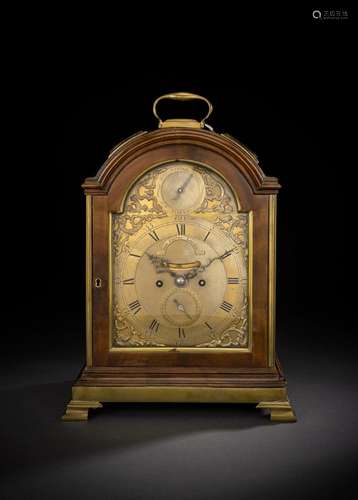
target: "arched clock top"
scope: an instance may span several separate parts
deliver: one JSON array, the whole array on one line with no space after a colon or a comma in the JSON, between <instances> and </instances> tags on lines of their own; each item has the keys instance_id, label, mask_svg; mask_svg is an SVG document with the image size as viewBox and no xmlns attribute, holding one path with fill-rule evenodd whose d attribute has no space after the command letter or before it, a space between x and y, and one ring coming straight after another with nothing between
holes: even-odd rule
<instances>
[{"instance_id":1,"label":"arched clock top","mask_svg":"<svg viewBox=\"0 0 358 500\"><path fill-rule=\"evenodd\" d=\"M199 162L205 158L217 158L217 165L210 164L225 177L224 167L225 162L235 167L249 187L253 194L276 194L280 187L277 178L265 176L258 163L257 157L235 139L230 136L209 131L183 128L158 129L151 132L140 132L118 144L110 153L107 160L100 169L95 177L87 178L82 186L86 194L105 195L109 192L118 175L125 170L129 170L127 181L131 181L131 173L133 173L133 180L143 171L148 169L148 165L176 159L188 157ZM134 172L133 164L137 165L136 172ZM205 163L211 163L208 159Z\"/></svg>"}]
</instances>

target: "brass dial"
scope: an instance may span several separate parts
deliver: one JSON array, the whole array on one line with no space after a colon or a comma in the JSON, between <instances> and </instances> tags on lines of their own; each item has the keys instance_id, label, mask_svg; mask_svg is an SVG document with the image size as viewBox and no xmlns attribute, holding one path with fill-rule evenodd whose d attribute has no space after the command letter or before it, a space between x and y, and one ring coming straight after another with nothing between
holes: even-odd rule
<instances>
[{"instance_id":1,"label":"brass dial","mask_svg":"<svg viewBox=\"0 0 358 500\"><path fill-rule=\"evenodd\" d=\"M185 290L181 290L173 289L168 293L163 302L162 307L162 314L164 319L171 325L182 327L186 326L190 326L194 324L200 316L201 310L200 298L192 291L187 289Z\"/></svg>"},{"instance_id":2,"label":"brass dial","mask_svg":"<svg viewBox=\"0 0 358 500\"><path fill-rule=\"evenodd\" d=\"M203 180L199 173L190 166L182 162L176 162L163 174L159 187L159 196L167 207L179 212L186 212L195 209L202 203L205 193L205 188Z\"/></svg>"},{"instance_id":3,"label":"brass dial","mask_svg":"<svg viewBox=\"0 0 358 500\"><path fill-rule=\"evenodd\" d=\"M113 305L112 318L112 347L165 347L169 346L192 347L246 347L248 343L248 269L247 265L248 239L248 214L238 212L233 196L227 186L211 171L195 165L175 162L174 164L158 167L149 173L134 189L129 199L133 204L128 204L123 214L113 214L112 227L112 268ZM141 213L137 214L138 206L142 206ZM178 193L178 186L183 190Z\"/></svg>"}]
</instances>

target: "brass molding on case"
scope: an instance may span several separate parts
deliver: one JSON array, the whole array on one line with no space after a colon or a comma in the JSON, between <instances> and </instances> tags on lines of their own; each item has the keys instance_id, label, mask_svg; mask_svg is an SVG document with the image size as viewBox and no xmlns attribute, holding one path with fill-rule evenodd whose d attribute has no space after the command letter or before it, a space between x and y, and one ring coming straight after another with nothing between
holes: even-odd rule
<instances>
[{"instance_id":1,"label":"brass molding on case","mask_svg":"<svg viewBox=\"0 0 358 500\"><path fill-rule=\"evenodd\" d=\"M92 282L92 267L93 263L92 246L93 235L92 232L92 196L88 194L86 196L86 356L87 366L92 366L93 359L92 344L92 319L93 311Z\"/></svg>"},{"instance_id":2,"label":"brass molding on case","mask_svg":"<svg viewBox=\"0 0 358 500\"><path fill-rule=\"evenodd\" d=\"M275 360L275 346L276 324L276 223L277 225L276 217L277 195L269 195L269 293L268 326L268 366L270 367L274 366Z\"/></svg>"},{"instance_id":3,"label":"brass molding on case","mask_svg":"<svg viewBox=\"0 0 358 500\"><path fill-rule=\"evenodd\" d=\"M74 400L110 402L184 402L223 403L259 403L262 401L283 401L287 400L287 389L284 387L219 387L210 387L158 386L136 386L130 387L126 386L120 387L89 386L75 385L72 390L72 396Z\"/></svg>"}]
</instances>

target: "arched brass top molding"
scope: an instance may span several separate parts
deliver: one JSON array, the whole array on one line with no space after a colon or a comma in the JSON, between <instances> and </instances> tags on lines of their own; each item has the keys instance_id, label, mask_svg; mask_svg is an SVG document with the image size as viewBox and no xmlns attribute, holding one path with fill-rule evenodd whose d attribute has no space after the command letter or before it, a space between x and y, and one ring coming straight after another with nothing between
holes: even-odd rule
<instances>
[{"instance_id":1,"label":"arched brass top molding","mask_svg":"<svg viewBox=\"0 0 358 500\"><path fill-rule=\"evenodd\" d=\"M110 153L107 160L100 169L95 177L87 178L82 186L86 194L101 195L107 194L113 181L120 171L131 161L142 154L159 146L172 145L195 145L216 152L235 164L247 181L254 193L261 194L274 194L281 188L276 177L266 177L258 164L256 156L250 152L235 139L230 136L217 134L206 130L182 129L176 129L160 129L149 132L140 132L119 143Z\"/></svg>"}]
</instances>

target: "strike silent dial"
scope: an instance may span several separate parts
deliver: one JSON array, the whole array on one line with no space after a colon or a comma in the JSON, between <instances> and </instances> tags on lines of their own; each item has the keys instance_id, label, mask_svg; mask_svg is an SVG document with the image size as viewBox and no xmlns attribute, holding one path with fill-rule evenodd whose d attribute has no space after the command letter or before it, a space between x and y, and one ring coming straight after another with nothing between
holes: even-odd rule
<instances>
[{"instance_id":1,"label":"strike silent dial","mask_svg":"<svg viewBox=\"0 0 358 500\"><path fill-rule=\"evenodd\" d=\"M201 204L205 195L205 186L202 178L198 172L189 164L178 162L167 171L162 180L159 196L167 206L176 211L181 212L185 212L198 208Z\"/></svg>"}]
</instances>

